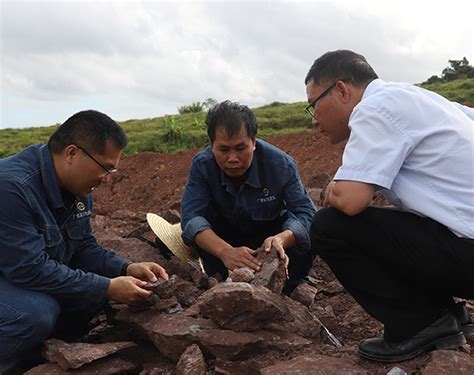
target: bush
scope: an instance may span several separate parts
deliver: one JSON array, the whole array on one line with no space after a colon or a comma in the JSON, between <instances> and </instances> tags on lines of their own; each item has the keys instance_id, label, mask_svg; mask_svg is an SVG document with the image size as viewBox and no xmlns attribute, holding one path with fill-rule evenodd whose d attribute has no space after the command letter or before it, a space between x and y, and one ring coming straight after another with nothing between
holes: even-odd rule
<instances>
[{"instance_id":1,"label":"bush","mask_svg":"<svg viewBox=\"0 0 474 375\"><path fill-rule=\"evenodd\" d=\"M173 116L165 116L164 118L165 132L163 137L165 141L170 142L176 142L180 140L182 136L182 128Z\"/></svg>"},{"instance_id":2,"label":"bush","mask_svg":"<svg viewBox=\"0 0 474 375\"><path fill-rule=\"evenodd\" d=\"M195 113L202 112L204 109L204 104L200 102L194 102L189 105L185 105L178 107L178 113L180 114L191 113Z\"/></svg>"}]
</instances>

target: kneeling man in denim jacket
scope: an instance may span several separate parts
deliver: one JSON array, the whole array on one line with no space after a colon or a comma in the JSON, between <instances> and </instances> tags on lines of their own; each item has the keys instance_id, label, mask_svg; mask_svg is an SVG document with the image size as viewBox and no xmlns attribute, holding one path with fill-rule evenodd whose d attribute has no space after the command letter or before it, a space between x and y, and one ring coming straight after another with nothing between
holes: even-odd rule
<instances>
[{"instance_id":1,"label":"kneeling man in denim jacket","mask_svg":"<svg viewBox=\"0 0 474 375\"><path fill-rule=\"evenodd\" d=\"M125 303L132 303L149 297L151 293L141 288L148 281L156 281L157 277L168 279L164 269L154 262L132 263L99 246L91 232L90 219L92 208L92 190L110 178L110 174L116 171L122 150L127 142L125 134L118 124L104 114L94 111L83 111L74 115L61 125L51 137L47 145L33 145L15 155L0 160L0 374L34 353L44 339L51 336L67 339L83 334L90 319L110 299Z\"/></svg>"},{"instance_id":2,"label":"kneeling man in denim jacket","mask_svg":"<svg viewBox=\"0 0 474 375\"><path fill-rule=\"evenodd\" d=\"M289 293L295 286L306 281L314 258L310 249L309 229L311 220L316 211L302 184L295 161L284 152L264 141L256 138L257 128L256 118L247 106L225 101L209 110L206 120L211 146L197 154L193 159L188 180L181 203L183 238L185 243L194 247L202 258L206 273L210 275L218 273L225 279L229 271L241 267L247 267L257 271L261 266L254 256L257 248L263 246L268 252L273 246L288 264L289 279L283 292Z\"/></svg>"}]
</instances>

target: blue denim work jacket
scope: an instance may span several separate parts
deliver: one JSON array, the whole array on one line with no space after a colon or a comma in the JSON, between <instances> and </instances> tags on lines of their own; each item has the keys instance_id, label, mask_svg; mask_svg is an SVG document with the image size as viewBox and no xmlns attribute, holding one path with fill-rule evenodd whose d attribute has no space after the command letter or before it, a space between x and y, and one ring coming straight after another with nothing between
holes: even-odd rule
<instances>
[{"instance_id":1,"label":"blue denim work jacket","mask_svg":"<svg viewBox=\"0 0 474 375\"><path fill-rule=\"evenodd\" d=\"M262 241L262 235L267 236L276 234L286 229L291 230L296 238L296 247L302 249L310 249L309 228L316 209L312 201L307 194L302 184L295 161L284 152L263 140L257 139L253 159L245 182L237 192L231 181L219 167L210 146L193 157L188 180L181 203L183 239L186 244L195 246L194 239L199 232L211 228L229 243L228 237L242 237L242 242L237 238L230 242L234 246L253 242L248 238L257 237ZM262 245L254 243L255 247Z\"/></svg>"},{"instance_id":2,"label":"blue denim work jacket","mask_svg":"<svg viewBox=\"0 0 474 375\"><path fill-rule=\"evenodd\" d=\"M104 249L98 244L91 231L90 218L92 210L92 196L82 199L60 190L50 151L46 145L33 145L17 154L0 160L0 275L16 286L49 294L59 299L78 300L79 303L103 299L111 278L119 276L122 267L127 261Z\"/></svg>"}]
</instances>

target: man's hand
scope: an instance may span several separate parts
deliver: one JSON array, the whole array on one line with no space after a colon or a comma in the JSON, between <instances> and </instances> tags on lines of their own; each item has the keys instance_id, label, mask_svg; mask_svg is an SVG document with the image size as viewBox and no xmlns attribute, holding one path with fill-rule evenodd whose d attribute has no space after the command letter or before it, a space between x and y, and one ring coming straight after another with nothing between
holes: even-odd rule
<instances>
[{"instance_id":1,"label":"man's hand","mask_svg":"<svg viewBox=\"0 0 474 375\"><path fill-rule=\"evenodd\" d=\"M331 198L332 190L336 182L335 181L331 181L326 187L324 195L323 206L324 207L330 207L331 205Z\"/></svg>"},{"instance_id":2,"label":"man's hand","mask_svg":"<svg viewBox=\"0 0 474 375\"><path fill-rule=\"evenodd\" d=\"M152 296L152 292L141 288L143 286L148 283L131 276L122 276L111 279L109 286L106 292L106 297L113 300L123 303L128 304L132 304L146 299Z\"/></svg>"},{"instance_id":3,"label":"man's hand","mask_svg":"<svg viewBox=\"0 0 474 375\"><path fill-rule=\"evenodd\" d=\"M261 263L253 256L257 253L256 251L244 246L240 247L235 247L224 250L220 258L228 270L229 269L231 271L237 268L247 267L255 271L260 271Z\"/></svg>"},{"instance_id":4,"label":"man's hand","mask_svg":"<svg viewBox=\"0 0 474 375\"><path fill-rule=\"evenodd\" d=\"M152 262L141 262L139 263L131 263L127 268L126 272L127 276L132 276L143 281L156 282L158 277L168 281L168 275L164 268L156 263Z\"/></svg>"},{"instance_id":5,"label":"man's hand","mask_svg":"<svg viewBox=\"0 0 474 375\"><path fill-rule=\"evenodd\" d=\"M266 252L270 252L271 248L274 248L277 252L280 258L284 263L286 275L288 278L288 269L289 259L286 253L284 248L286 245L284 238L286 237L285 232L280 233L274 236L271 236L265 239L263 243L264 251ZM291 231L291 235L294 239L294 237Z\"/></svg>"}]
</instances>

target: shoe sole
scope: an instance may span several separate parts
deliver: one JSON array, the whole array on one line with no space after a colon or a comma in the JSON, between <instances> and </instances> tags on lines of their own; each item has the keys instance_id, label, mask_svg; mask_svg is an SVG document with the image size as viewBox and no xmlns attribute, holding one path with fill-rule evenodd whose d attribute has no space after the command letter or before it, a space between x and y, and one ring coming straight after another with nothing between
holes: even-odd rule
<instances>
[{"instance_id":1,"label":"shoe sole","mask_svg":"<svg viewBox=\"0 0 474 375\"><path fill-rule=\"evenodd\" d=\"M376 355L359 350L359 355L363 358L368 359L373 361L389 363L392 362L398 362L408 360L413 358L423 353L428 352L435 349L452 349L466 344L466 340L462 331L456 334L451 336L441 338L437 340L419 348L416 351L397 356L382 356ZM473 326L473 335L474 333L474 324Z\"/></svg>"}]
</instances>

